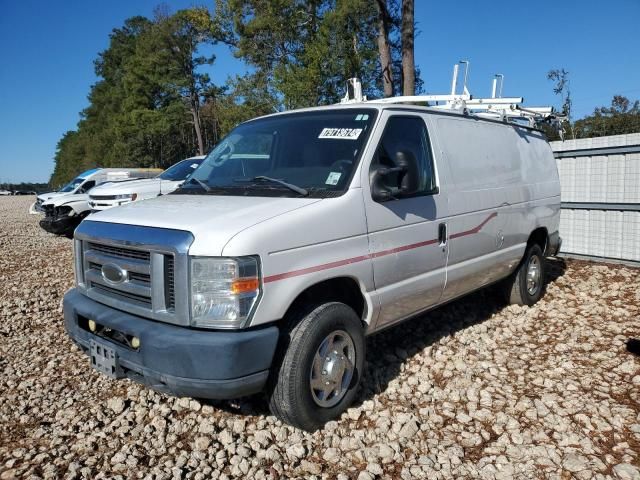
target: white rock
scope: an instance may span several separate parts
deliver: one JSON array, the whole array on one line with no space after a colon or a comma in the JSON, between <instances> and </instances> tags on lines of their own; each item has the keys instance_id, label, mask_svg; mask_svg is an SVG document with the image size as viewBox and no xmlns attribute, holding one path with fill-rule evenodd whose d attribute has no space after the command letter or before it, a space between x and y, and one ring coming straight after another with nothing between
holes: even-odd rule
<instances>
[{"instance_id":1,"label":"white rock","mask_svg":"<svg viewBox=\"0 0 640 480\"><path fill-rule=\"evenodd\" d=\"M365 470L360 472L357 478L357 480L373 480L375 479L374 475L369 472Z\"/></svg>"},{"instance_id":2,"label":"white rock","mask_svg":"<svg viewBox=\"0 0 640 480\"><path fill-rule=\"evenodd\" d=\"M125 403L123 399L119 397L114 397L107 400L107 407L112 410L115 414L120 414L125 408Z\"/></svg>"},{"instance_id":3,"label":"white rock","mask_svg":"<svg viewBox=\"0 0 640 480\"><path fill-rule=\"evenodd\" d=\"M640 480L640 470L636 467L628 463L622 463L614 466L612 470L615 477L621 480Z\"/></svg>"},{"instance_id":4,"label":"white rock","mask_svg":"<svg viewBox=\"0 0 640 480\"><path fill-rule=\"evenodd\" d=\"M575 454L571 453L566 455L565 455L562 461L563 466L570 472L574 473L584 470L588 467L588 461L585 457Z\"/></svg>"},{"instance_id":5,"label":"white rock","mask_svg":"<svg viewBox=\"0 0 640 480\"><path fill-rule=\"evenodd\" d=\"M419 426L415 420L411 420L403 425L398 434L402 438L409 438L414 436L419 430Z\"/></svg>"}]
</instances>

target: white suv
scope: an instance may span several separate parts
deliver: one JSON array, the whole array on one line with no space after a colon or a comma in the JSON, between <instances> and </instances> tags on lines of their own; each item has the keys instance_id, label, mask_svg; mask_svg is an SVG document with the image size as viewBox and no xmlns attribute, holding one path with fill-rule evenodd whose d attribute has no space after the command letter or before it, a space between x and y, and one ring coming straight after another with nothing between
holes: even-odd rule
<instances>
[{"instance_id":1,"label":"white suv","mask_svg":"<svg viewBox=\"0 0 640 480\"><path fill-rule=\"evenodd\" d=\"M194 156L174 164L155 178L142 179L116 183L110 183L94 188L89 195L89 207L94 211L99 211L131 202L170 193L177 189L187 177L197 169L205 156Z\"/></svg>"}]
</instances>

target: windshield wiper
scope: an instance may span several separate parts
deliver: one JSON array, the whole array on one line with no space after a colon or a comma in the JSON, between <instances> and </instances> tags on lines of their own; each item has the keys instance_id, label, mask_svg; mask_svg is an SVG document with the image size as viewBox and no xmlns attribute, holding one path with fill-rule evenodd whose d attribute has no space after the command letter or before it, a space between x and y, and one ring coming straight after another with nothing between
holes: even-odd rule
<instances>
[{"instance_id":1,"label":"windshield wiper","mask_svg":"<svg viewBox=\"0 0 640 480\"><path fill-rule=\"evenodd\" d=\"M289 189L303 196L308 196L309 192L305 189L296 185L288 183L283 180L261 175L252 178L246 179L234 179L234 181L239 182L269 182L276 183Z\"/></svg>"},{"instance_id":2,"label":"windshield wiper","mask_svg":"<svg viewBox=\"0 0 640 480\"><path fill-rule=\"evenodd\" d=\"M185 183L190 183L195 182L201 187L206 191L204 192L209 192L211 191L211 187L204 182L196 178L192 177Z\"/></svg>"}]
</instances>

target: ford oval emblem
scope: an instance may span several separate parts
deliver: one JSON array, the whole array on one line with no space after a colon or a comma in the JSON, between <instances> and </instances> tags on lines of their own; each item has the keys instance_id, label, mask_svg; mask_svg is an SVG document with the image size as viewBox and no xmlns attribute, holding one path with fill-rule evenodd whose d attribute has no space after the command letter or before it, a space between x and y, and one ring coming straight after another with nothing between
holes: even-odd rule
<instances>
[{"instance_id":1,"label":"ford oval emblem","mask_svg":"<svg viewBox=\"0 0 640 480\"><path fill-rule=\"evenodd\" d=\"M101 273L104 280L111 284L120 284L124 282L127 278L127 271L117 265L110 263L104 264L101 268Z\"/></svg>"}]
</instances>

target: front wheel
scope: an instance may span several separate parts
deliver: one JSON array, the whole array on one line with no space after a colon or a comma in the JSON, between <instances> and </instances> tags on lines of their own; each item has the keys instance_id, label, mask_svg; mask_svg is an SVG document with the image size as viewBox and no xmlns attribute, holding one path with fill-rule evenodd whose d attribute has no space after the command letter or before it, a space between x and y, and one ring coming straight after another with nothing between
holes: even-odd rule
<instances>
[{"instance_id":1,"label":"front wheel","mask_svg":"<svg viewBox=\"0 0 640 480\"><path fill-rule=\"evenodd\" d=\"M544 286L545 270L544 255L539 245L533 244L528 248L522 261L515 272L505 281L505 293L508 301L512 304L525 305L530 306L536 303L542 295Z\"/></svg>"},{"instance_id":2,"label":"front wheel","mask_svg":"<svg viewBox=\"0 0 640 480\"><path fill-rule=\"evenodd\" d=\"M332 302L318 306L302 317L288 333L286 349L282 354L278 372L274 372L269 393L269 405L272 413L284 422L305 430L312 431L338 416L347 409L355 397L364 366L365 348L365 340L361 321L353 309L342 303Z\"/></svg>"}]
</instances>

